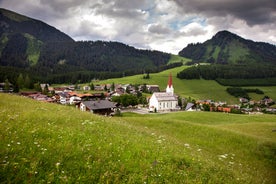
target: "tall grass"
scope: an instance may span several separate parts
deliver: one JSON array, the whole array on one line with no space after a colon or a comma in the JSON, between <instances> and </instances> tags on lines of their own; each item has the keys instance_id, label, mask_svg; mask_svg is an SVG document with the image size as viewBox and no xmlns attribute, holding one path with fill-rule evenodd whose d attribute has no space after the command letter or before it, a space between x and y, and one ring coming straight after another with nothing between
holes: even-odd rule
<instances>
[{"instance_id":1,"label":"tall grass","mask_svg":"<svg viewBox=\"0 0 276 184\"><path fill-rule=\"evenodd\" d=\"M256 116L237 115L218 113L191 113L183 112L168 114L160 114L140 115L127 113L120 117L113 118L94 115L86 112L81 112L73 107L42 103L21 97L4 94L0 94L0 129L1 133L0 140L0 183L7 183L275 183L275 160L276 138L274 130L276 125L275 116L266 115Z\"/></svg>"}]
</instances>

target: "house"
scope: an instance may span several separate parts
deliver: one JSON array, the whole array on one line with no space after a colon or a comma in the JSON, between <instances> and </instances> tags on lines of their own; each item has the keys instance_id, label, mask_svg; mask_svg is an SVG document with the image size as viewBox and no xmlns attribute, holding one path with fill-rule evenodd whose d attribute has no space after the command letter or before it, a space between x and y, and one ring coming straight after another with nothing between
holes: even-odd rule
<instances>
[{"instance_id":1,"label":"house","mask_svg":"<svg viewBox=\"0 0 276 184\"><path fill-rule=\"evenodd\" d=\"M80 97L76 96L71 96L69 100L70 105L75 104L81 101L82 99Z\"/></svg>"},{"instance_id":2,"label":"house","mask_svg":"<svg viewBox=\"0 0 276 184\"><path fill-rule=\"evenodd\" d=\"M241 97L240 99L239 97L239 101L242 103L248 103L250 101L246 98Z\"/></svg>"},{"instance_id":3,"label":"house","mask_svg":"<svg viewBox=\"0 0 276 184\"><path fill-rule=\"evenodd\" d=\"M79 107L81 111L88 111L97 114L105 115L109 115L114 112L114 108L116 107L114 103L107 100L98 100L94 101L86 101L80 102Z\"/></svg>"},{"instance_id":4,"label":"house","mask_svg":"<svg viewBox=\"0 0 276 184\"><path fill-rule=\"evenodd\" d=\"M91 87L89 86L83 86L83 90L86 91L92 90L91 89Z\"/></svg>"},{"instance_id":5,"label":"house","mask_svg":"<svg viewBox=\"0 0 276 184\"><path fill-rule=\"evenodd\" d=\"M150 93L159 92L160 92L159 86L157 85L146 85L147 89Z\"/></svg>"},{"instance_id":6,"label":"house","mask_svg":"<svg viewBox=\"0 0 276 184\"><path fill-rule=\"evenodd\" d=\"M186 108L185 106L185 111L195 111L194 106L195 106L194 103L187 103Z\"/></svg>"},{"instance_id":7,"label":"house","mask_svg":"<svg viewBox=\"0 0 276 184\"><path fill-rule=\"evenodd\" d=\"M10 83L8 83L9 86L7 87L10 88L6 91L5 89L5 85L7 85L4 83L0 83L0 92L9 92L13 92L13 85Z\"/></svg>"},{"instance_id":8,"label":"house","mask_svg":"<svg viewBox=\"0 0 276 184\"><path fill-rule=\"evenodd\" d=\"M149 110L150 112L161 111L166 111L179 110L178 104L178 100L176 96L174 94L174 90L172 82L172 78L171 74L170 74L167 87L166 90L166 92L154 92L149 101Z\"/></svg>"}]
</instances>

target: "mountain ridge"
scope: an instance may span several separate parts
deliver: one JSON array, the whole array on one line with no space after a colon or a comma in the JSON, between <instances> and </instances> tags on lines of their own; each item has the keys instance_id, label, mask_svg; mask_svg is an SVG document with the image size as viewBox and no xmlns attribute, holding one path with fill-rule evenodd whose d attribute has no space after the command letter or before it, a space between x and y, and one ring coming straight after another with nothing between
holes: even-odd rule
<instances>
[{"instance_id":1,"label":"mountain ridge","mask_svg":"<svg viewBox=\"0 0 276 184\"><path fill-rule=\"evenodd\" d=\"M191 59L195 62L205 62L223 64L233 64L256 63L261 63L261 62L265 63L276 64L276 46L268 43L262 42L256 42L251 40L245 39L235 34L225 30L217 32L211 39L210 39L202 43L194 43L188 44L188 46L182 49L179 53L180 56L186 57Z\"/></svg>"}]
</instances>

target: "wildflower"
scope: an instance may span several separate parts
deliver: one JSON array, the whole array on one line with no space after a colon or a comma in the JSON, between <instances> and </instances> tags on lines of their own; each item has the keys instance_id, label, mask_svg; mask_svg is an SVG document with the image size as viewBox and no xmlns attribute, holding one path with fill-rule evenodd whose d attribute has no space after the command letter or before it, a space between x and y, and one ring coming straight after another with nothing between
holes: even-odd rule
<instances>
[{"instance_id":1,"label":"wildflower","mask_svg":"<svg viewBox=\"0 0 276 184\"><path fill-rule=\"evenodd\" d=\"M191 146L187 143L185 143L184 146L188 148Z\"/></svg>"},{"instance_id":2,"label":"wildflower","mask_svg":"<svg viewBox=\"0 0 276 184\"><path fill-rule=\"evenodd\" d=\"M198 149L197 151L199 152L203 149Z\"/></svg>"},{"instance_id":3,"label":"wildflower","mask_svg":"<svg viewBox=\"0 0 276 184\"><path fill-rule=\"evenodd\" d=\"M9 147L12 145L8 144L6 145Z\"/></svg>"},{"instance_id":4,"label":"wildflower","mask_svg":"<svg viewBox=\"0 0 276 184\"><path fill-rule=\"evenodd\" d=\"M22 143L18 142L16 143L19 145Z\"/></svg>"},{"instance_id":5,"label":"wildflower","mask_svg":"<svg viewBox=\"0 0 276 184\"><path fill-rule=\"evenodd\" d=\"M55 164L57 169L59 169L60 163L58 162Z\"/></svg>"}]
</instances>

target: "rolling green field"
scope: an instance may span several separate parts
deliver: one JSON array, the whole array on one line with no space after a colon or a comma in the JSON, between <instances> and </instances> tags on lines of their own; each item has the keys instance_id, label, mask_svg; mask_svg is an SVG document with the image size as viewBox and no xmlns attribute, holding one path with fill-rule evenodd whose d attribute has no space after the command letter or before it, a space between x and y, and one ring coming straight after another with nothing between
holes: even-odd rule
<instances>
[{"instance_id":1,"label":"rolling green field","mask_svg":"<svg viewBox=\"0 0 276 184\"><path fill-rule=\"evenodd\" d=\"M276 183L276 120L275 115L244 115L204 112L179 112L167 114L157 114L139 115L128 112L121 117L104 117L85 112L81 112L73 107L34 101L23 97L5 94L0 94L0 164L0 183L232 183Z\"/></svg>"},{"instance_id":2,"label":"rolling green field","mask_svg":"<svg viewBox=\"0 0 276 184\"><path fill-rule=\"evenodd\" d=\"M143 79L143 75L136 75L127 77L111 79L102 81L98 83L106 84L114 82L114 83L119 84L117 83L124 84L155 84L159 85L161 91L166 89L169 74L172 73L173 79L173 83L174 89L176 94L186 98L190 97L197 100L197 99L204 100L209 99L217 101L225 101L230 104L234 104L239 103L238 99L228 94L226 90L228 86L223 86L212 80L202 80L204 79L196 80L186 80L180 79L176 77L177 73L188 67L186 66L179 67L163 71L164 72L150 74L150 79ZM255 97L259 99L263 98L265 94L273 99L276 99L276 86L259 86L255 87L253 86L249 88L257 88L264 91L264 95L249 94L250 97L255 99ZM248 88L250 87L245 87Z\"/></svg>"}]
</instances>

